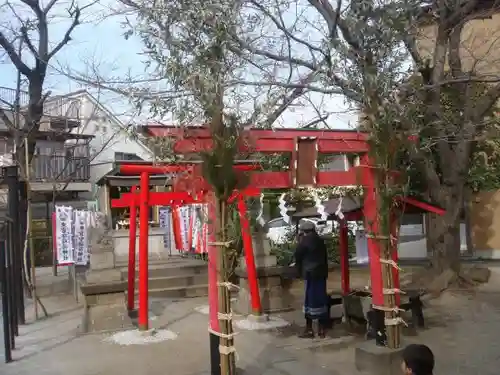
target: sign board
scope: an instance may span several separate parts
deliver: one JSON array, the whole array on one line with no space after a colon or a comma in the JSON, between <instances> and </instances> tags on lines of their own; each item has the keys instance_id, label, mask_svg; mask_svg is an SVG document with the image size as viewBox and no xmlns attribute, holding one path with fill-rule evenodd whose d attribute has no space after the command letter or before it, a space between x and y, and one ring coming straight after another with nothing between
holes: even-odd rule
<instances>
[{"instance_id":1,"label":"sign board","mask_svg":"<svg viewBox=\"0 0 500 375\"><path fill-rule=\"evenodd\" d=\"M420 236L424 235L424 229L422 224L411 224L407 225L401 225L399 231L399 236Z\"/></svg>"}]
</instances>

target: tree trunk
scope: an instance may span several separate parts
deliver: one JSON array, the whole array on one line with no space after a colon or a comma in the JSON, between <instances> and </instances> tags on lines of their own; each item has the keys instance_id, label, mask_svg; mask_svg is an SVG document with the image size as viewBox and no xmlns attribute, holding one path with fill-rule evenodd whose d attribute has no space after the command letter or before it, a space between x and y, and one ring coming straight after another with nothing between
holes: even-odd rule
<instances>
[{"instance_id":1,"label":"tree trunk","mask_svg":"<svg viewBox=\"0 0 500 375\"><path fill-rule=\"evenodd\" d=\"M430 195L436 200L436 197L442 198L436 202L445 210L445 215L427 214L428 223L427 242L432 254L431 261L433 269L439 274L451 268L457 274L460 270L460 215L462 210L463 194L463 188L459 187L461 185L457 184L453 187L440 187L440 191Z\"/></svg>"},{"instance_id":2,"label":"tree trunk","mask_svg":"<svg viewBox=\"0 0 500 375\"><path fill-rule=\"evenodd\" d=\"M439 274L448 269L450 269L458 273L460 269L460 221L447 215L441 216L431 214L427 216L429 221L428 242L432 254L431 263L434 270Z\"/></svg>"}]
</instances>

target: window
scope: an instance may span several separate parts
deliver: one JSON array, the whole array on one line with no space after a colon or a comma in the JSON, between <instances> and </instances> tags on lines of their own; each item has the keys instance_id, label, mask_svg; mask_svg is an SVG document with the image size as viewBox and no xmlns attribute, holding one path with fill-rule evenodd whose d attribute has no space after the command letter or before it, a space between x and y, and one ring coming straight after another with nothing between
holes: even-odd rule
<instances>
[{"instance_id":1,"label":"window","mask_svg":"<svg viewBox=\"0 0 500 375\"><path fill-rule=\"evenodd\" d=\"M11 140L10 140L6 138L0 138L0 153L3 154L11 153L13 150L12 144Z\"/></svg>"},{"instance_id":2,"label":"window","mask_svg":"<svg viewBox=\"0 0 500 375\"><path fill-rule=\"evenodd\" d=\"M115 152L115 161L139 161L144 160L135 154L131 153Z\"/></svg>"}]
</instances>

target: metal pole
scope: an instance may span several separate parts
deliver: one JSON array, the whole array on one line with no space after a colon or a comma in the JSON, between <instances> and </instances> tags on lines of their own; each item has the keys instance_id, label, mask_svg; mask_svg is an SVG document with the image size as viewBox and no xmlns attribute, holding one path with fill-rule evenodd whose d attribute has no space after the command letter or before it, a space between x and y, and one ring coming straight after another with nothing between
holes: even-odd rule
<instances>
[{"instance_id":1,"label":"metal pole","mask_svg":"<svg viewBox=\"0 0 500 375\"><path fill-rule=\"evenodd\" d=\"M14 285L13 270L13 245L13 235L12 230L13 226L11 222L8 227L7 236L6 257L5 261L7 266L6 270L8 293L9 307L10 329L10 333L11 349L15 349L15 338L18 334L18 327L16 301L15 299L13 285Z\"/></svg>"},{"instance_id":2,"label":"metal pole","mask_svg":"<svg viewBox=\"0 0 500 375\"><path fill-rule=\"evenodd\" d=\"M10 333L9 301L8 294L9 292L7 282L6 256L7 252L7 245L5 239L0 242L0 272L2 291L2 307L3 329L4 347L4 351L5 363L8 363L12 361L11 342ZM7 233L7 229L8 223L4 221L4 235L8 234Z\"/></svg>"},{"instance_id":3,"label":"metal pole","mask_svg":"<svg viewBox=\"0 0 500 375\"><path fill-rule=\"evenodd\" d=\"M12 250L13 280L12 289L14 294L15 304L17 311L18 322L25 325L24 297L23 282L23 274L22 270L23 266L23 258L20 243L21 245L21 237L23 240L25 235L21 236L19 225L20 221L19 208L19 179L17 166L10 166L4 168L5 174L4 173L5 179L8 190L8 208L9 216L14 224L12 227L13 240L12 241Z\"/></svg>"}]
</instances>

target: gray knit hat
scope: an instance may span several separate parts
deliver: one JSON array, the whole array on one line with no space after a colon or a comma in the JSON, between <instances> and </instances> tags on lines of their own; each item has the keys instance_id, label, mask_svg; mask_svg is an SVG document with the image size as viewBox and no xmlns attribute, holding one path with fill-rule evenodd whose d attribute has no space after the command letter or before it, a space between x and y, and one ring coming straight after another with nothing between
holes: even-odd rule
<instances>
[{"instance_id":1,"label":"gray knit hat","mask_svg":"<svg viewBox=\"0 0 500 375\"><path fill-rule=\"evenodd\" d=\"M315 227L314 223L308 220L301 220L299 223L299 230L306 231L311 231L315 229Z\"/></svg>"}]
</instances>

